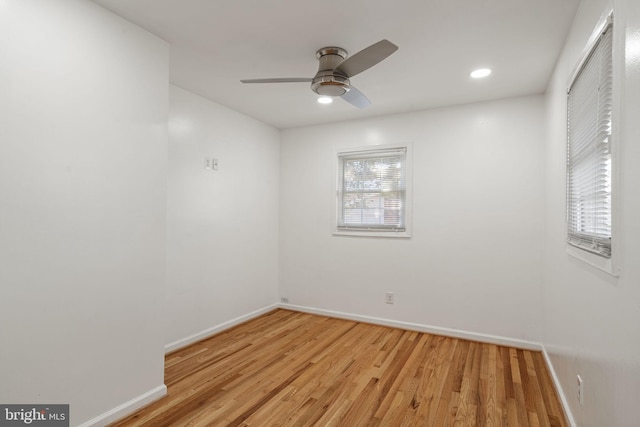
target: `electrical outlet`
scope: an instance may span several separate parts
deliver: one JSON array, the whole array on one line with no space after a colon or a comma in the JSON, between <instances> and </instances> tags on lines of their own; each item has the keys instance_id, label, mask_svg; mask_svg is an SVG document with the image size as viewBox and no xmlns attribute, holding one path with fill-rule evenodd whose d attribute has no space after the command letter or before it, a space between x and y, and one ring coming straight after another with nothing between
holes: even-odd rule
<instances>
[{"instance_id":1,"label":"electrical outlet","mask_svg":"<svg viewBox=\"0 0 640 427\"><path fill-rule=\"evenodd\" d=\"M204 169L207 170L211 170L213 167L212 162L212 158L210 157L205 157L204 160Z\"/></svg>"},{"instance_id":2,"label":"electrical outlet","mask_svg":"<svg viewBox=\"0 0 640 427\"><path fill-rule=\"evenodd\" d=\"M289 303L289 299L286 297L281 297L280 299L281 303L285 303L285 304Z\"/></svg>"},{"instance_id":3,"label":"electrical outlet","mask_svg":"<svg viewBox=\"0 0 640 427\"><path fill-rule=\"evenodd\" d=\"M583 406L584 400L584 385L583 380L580 375L577 375L577 398L579 402L580 406Z\"/></svg>"},{"instance_id":4,"label":"electrical outlet","mask_svg":"<svg viewBox=\"0 0 640 427\"><path fill-rule=\"evenodd\" d=\"M212 169L216 171L219 169L219 162L217 158L213 158L212 161Z\"/></svg>"},{"instance_id":5,"label":"electrical outlet","mask_svg":"<svg viewBox=\"0 0 640 427\"><path fill-rule=\"evenodd\" d=\"M387 304L394 304L394 293L392 292L386 292L386 295L385 300Z\"/></svg>"}]
</instances>

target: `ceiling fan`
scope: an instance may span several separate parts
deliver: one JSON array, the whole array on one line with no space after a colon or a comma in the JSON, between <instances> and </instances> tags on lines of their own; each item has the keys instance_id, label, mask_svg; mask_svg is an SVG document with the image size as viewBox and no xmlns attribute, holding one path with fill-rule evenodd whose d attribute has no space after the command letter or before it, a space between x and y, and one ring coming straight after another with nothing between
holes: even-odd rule
<instances>
[{"instance_id":1,"label":"ceiling fan","mask_svg":"<svg viewBox=\"0 0 640 427\"><path fill-rule=\"evenodd\" d=\"M249 79L241 80L242 83L280 83L303 82L311 83L311 89L319 95L334 97L340 97L351 104L359 108L364 108L371 104L364 94L350 84L350 78L370 68L385 59L397 50L397 46L385 39L384 39L347 58L347 53L345 49L338 47L325 47L318 50L315 55L319 61L318 73L312 78L281 78Z\"/></svg>"}]
</instances>

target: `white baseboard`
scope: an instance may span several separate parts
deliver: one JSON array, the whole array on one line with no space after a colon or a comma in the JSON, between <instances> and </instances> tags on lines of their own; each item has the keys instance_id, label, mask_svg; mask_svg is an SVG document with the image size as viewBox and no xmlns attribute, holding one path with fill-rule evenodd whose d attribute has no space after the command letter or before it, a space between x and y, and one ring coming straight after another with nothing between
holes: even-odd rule
<instances>
[{"instance_id":1,"label":"white baseboard","mask_svg":"<svg viewBox=\"0 0 640 427\"><path fill-rule=\"evenodd\" d=\"M86 422L79 425L79 427L101 427L124 417L149 404L161 398L167 394L167 388L163 383L163 385L156 387L151 390L128 401Z\"/></svg>"},{"instance_id":2,"label":"white baseboard","mask_svg":"<svg viewBox=\"0 0 640 427\"><path fill-rule=\"evenodd\" d=\"M427 325L382 318L347 313L290 304L281 304L276 305L280 308L332 317L391 327L452 337L499 345L508 346L528 350L541 351L543 346L539 343L486 334L465 331L461 330Z\"/></svg>"},{"instance_id":3,"label":"white baseboard","mask_svg":"<svg viewBox=\"0 0 640 427\"><path fill-rule=\"evenodd\" d=\"M577 427L576 423L569 406L568 401L556 373L550 358L543 344L542 349L542 353L549 372L557 393L560 399L562 407L564 411L566 417L571 427Z\"/></svg>"},{"instance_id":4,"label":"white baseboard","mask_svg":"<svg viewBox=\"0 0 640 427\"><path fill-rule=\"evenodd\" d=\"M273 304L268 306L222 323L209 328L200 332L165 345L165 353L171 352L189 345L239 324L252 319L275 309L278 308L278 304Z\"/></svg>"},{"instance_id":5,"label":"white baseboard","mask_svg":"<svg viewBox=\"0 0 640 427\"><path fill-rule=\"evenodd\" d=\"M79 427L101 427L124 417L149 404L161 398L167 394L167 387L163 384L117 407L86 422L79 425ZM222 323L195 334L166 345L165 348L165 353L170 352L189 345L202 339L230 328L234 326L278 308L278 304L274 304Z\"/></svg>"}]
</instances>

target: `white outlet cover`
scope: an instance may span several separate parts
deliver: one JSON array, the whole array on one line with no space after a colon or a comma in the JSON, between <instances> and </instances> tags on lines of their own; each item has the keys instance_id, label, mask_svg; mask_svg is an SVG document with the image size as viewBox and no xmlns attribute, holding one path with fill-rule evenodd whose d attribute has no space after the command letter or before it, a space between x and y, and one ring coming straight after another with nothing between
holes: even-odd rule
<instances>
[{"instance_id":1,"label":"white outlet cover","mask_svg":"<svg viewBox=\"0 0 640 427\"><path fill-rule=\"evenodd\" d=\"M580 375L577 375L577 398L579 402L580 405L583 406L584 400L584 385L583 380Z\"/></svg>"}]
</instances>

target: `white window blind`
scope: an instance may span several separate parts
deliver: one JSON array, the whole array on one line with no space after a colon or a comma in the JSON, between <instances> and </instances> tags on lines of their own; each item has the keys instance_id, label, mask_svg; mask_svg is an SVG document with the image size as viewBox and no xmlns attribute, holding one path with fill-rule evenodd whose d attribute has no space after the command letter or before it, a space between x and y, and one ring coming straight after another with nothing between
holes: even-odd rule
<instances>
[{"instance_id":1,"label":"white window blind","mask_svg":"<svg viewBox=\"0 0 640 427\"><path fill-rule=\"evenodd\" d=\"M612 216L611 183L612 79L612 26L608 24L582 64L569 88L568 95L567 189L567 240L569 244L597 254L607 258L611 257Z\"/></svg>"},{"instance_id":2,"label":"white window blind","mask_svg":"<svg viewBox=\"0 0 640 427\"><path fill-rule=\"evenodd\" d=\"M391 231L400 232L405 231L406 166L406 148L396 148L392 149L376 149L356 152L338 153L338 220L337 229L342 230L381 231Z\"/></svg>"}]
</instances>

